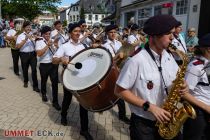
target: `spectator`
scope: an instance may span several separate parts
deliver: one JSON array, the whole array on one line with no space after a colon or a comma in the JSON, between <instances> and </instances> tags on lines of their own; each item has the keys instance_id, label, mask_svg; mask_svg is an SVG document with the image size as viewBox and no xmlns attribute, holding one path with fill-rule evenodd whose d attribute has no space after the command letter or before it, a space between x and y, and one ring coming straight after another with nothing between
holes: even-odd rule
<instances>
[{"instance_id":1,"label":"spectator","mask_svg":"<svg viewBox=\"0 0 210 140\"><path fill-rule=\"evenodd\" d=\"M189 52L192 53L194 50L194 48L197 44L198 46L198 39L196 35L196 31L195 28L189 28L188 31L186 39L186 45Z\"/></svg>"}]
</instances>

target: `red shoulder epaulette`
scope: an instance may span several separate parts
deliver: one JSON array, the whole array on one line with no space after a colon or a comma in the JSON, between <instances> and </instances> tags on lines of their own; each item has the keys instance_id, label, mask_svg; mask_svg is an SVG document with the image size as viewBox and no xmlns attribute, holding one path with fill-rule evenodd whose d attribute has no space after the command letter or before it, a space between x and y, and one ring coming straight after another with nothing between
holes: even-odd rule
<instances>
[{"instance_id":1,"label":"red shoulder epaulette","mask_svg":"<svg viewBox=\"0 0 210 140\"><path fill-rule=\"evenodd\" d=\"M204 64L204 61L203 61L199 59L197 61L193 62L193 65L196 65L194 66Z\"/></svg>"}]
</instances>

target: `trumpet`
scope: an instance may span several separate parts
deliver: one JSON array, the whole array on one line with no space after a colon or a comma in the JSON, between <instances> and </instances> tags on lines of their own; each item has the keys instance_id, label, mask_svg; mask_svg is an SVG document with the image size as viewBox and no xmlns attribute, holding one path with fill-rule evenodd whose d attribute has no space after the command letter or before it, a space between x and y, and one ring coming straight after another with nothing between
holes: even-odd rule
<instances>
[{"instance_id":1,"label":"trumpet","mask_svg":"<svg viewBox=\"0 0 210 140\"><path fill-rule=\"evenodd\" d=\"M37 37L32 34L29 34L25 33L26 38L32 41L35 41Z\"/></svg>"}]
</instances>

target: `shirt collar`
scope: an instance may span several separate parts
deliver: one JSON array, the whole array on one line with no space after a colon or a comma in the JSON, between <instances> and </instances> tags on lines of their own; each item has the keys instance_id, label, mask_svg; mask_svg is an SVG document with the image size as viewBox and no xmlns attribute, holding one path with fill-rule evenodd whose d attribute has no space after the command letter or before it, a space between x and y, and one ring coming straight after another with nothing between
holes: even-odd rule
<instances>
[{"instance_id":1,"label":"shirt collar","mask_svg":"<svg viewBox=\"0 0 210 140\"><path fill-rule=\"evenodd\" d=\"M77 41L79 42L75 42L70 38L69 42L72 44L77 46L77 45L81 44L80 40Z\"/></svg>"},{"instance_id":2,"label":"shirt collar","mask_svg":"<svg viewBox=\"0 0 210 140\"><path fill-rule=\"evenodd\" d=\"M150 48L151 51L154 56L155 60L160 61L160 55L158 54ZM161 55L163 56L165 50L164 49Z\"/></svg>"},{"instance_id":3,"label":"shirt collar","mask_svg":"<svg viewBox=\"0 0 210 140\"><path fill-rule=\"evenodd\" d=\"M111 43L115 45L116 44L116 40L111 41L110 39L107 39L107 42L110 43Z\"/></svg>"}]
</instances>

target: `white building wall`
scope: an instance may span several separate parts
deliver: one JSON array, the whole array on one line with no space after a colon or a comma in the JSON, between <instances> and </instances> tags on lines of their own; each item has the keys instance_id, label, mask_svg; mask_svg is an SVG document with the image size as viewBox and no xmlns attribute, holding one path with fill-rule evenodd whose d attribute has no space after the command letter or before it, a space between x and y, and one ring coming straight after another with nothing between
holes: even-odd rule
<instances>
[{"instance_id":1,"label":"white building wall","mask_svg":"<svg viewBox=\"0 0 210 140\"><path fill-rule=\"evenodd\" d=\"M189 19L188 26L186 27L190 28L193 27L197 30L195 31L198 31L199 22L200 8L201 4L201 0L191 0L190 6ZM193 7L196 6L197 6L197 11L193 11Z\"/></svg>"},{"instance_id":2,"label":"white building wall","mask_svg":"<svg viewBox=\"0 0 210 140\"><path fill-rule=\"evenodd\" d=\"M101 23L101 21L105 16L105 14L85 14L85 17L86 23L89 27L91 24L94 25L94 23ZM89 19L89 15L92 15L92 19ZM97 20L95 15L99 16L98 17L98 18Z\"/></svg>"},{"instance_id":3,"label":"white building wall","mask_svg":"<svg viewBox=\"0 0 210 140\"><path fill-rule=\"evenodd\" d=\"M176 5L177 1L181 1L179 0L161 0L153 1L149 0L145 2L144 2L140 5L127 8L121 8L121 15L122 15L120 20L120 24L122 27L126 26L126 21L127 23L129 19L127 19L126 14L133 11L135 14L134 19L136 24L137 23L138 23L139 18L138 17L138 11L139 9L152 8L151 16L155 15L154 14L155 5L156 6L161 5L165 3L173 3L173 8L172 15L178 20L182 22L183 32L185 32L186 31L188 27L192 27L196 28L197 31L198 27L199 21L200 8L201 0L188 0L188 10L186 14L178 15L176 15ZM134 0L129 1L127 0L122 0L121 7L124 6L131 4ZM193 6L196 5L197 5L197 12L193 12ZM141 18L141 20L145 20L149 18Z\"/></svg>"},{"instance_id":4,"label":"white building wall","mask_svg":"<svg viewBox=\"0 0 210 140\"><path fill-rule=\"evenodd\" d=\"M80 7L78 6L77 5L78 9L79 10L75 11L74 12L73 8L72 6L69 12L68 19L69 23L72 23L77 22L81 19L77 17L81 16L80 15ZM75 9L76 9L76 8L75 7Z\"/></svg>"}]
</instances>

